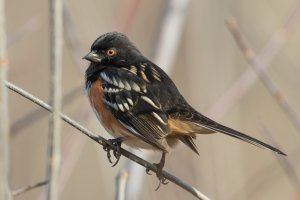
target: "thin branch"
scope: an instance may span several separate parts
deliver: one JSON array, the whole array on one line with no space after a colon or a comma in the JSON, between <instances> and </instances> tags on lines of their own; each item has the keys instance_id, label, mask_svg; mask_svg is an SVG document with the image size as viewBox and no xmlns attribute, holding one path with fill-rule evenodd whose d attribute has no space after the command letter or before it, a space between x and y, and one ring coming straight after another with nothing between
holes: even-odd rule
<instances>
[{"instance_id":1,"label":"thin branch","mask_svg":"<svg viewBox=\"0 0 300 200\"><path fill-rule=\"evenodd\" d=\"M8 100L7 89L4 84L4 80L6 79L7 73L8 64L7 51L7 40L6 31L5 0L0 0L0 199L11 200L11 193L9 187L9 136L8 108Z\"/></svg>"},{"instance_id":2,"label":"thin branch","mask_svg":"<svg viewBox=\"0 0 300 200\"><path fill-rule=\"evenodd\" d=\"M279 87L271 78L267 73L264 68L260 60L256 55L255 57L255 52L249 47L242 36L237 24L236 20L234 18L230 18L226 20L226 25L229 30L233 36L238 46L239 47L248 63L253 69L257 74L262 82L273 97L279 105L285 112L294 125L297 129L299 134L300 134L300 118L298 114L289 102L283 93L283 92Z\"/></svg>"},{"instance_id":3,"label":"thin branch","mask_svg":"<svg viewBox=\"0 0 300 200\"><path fill-rule=\"evenodd\" d=\"M45 185L49 183L48 182L47 180L39 182L38 182L32 185L31 185L17 189L12 192L12 195L15 197L24 193L31 190Z\"/></svg>"},{"instance_id":4,"label":"thin branch","mask_svg":"<svg viewBox=\"0 0 300 200\"><path fill-rule=\"evenodd\" d=\"M49 120L49 129L48 152L49 155L48 159L47 174L49 182L49 186L47 196L49 200L58 200L58 185L60 169L61 153L61 122L60 118L61 102L61 85L62 63L62 58L63 50L62 52L63 42L63 31L62 8L63 5L62 0L50 0L49 12L50 24L50 64L50 104L53 105L53 112Z\"/></svg>"},{"instance_id":5,"label":"thin branch","mask_svg":"<svg viewBox=\"0 0 300 200\"><path fill-rule=\"evenodd\" d=\"M111 144L109 141L102 137L93 133L67 116L61 113L60 114L61 119L81 132L87 136L91 139L100 144L100 145L107 144L111 147L112 150L117 150L117 147ZM163 176L172 182L179 186L193 195L199 199L208 200L209 198L207 197L198 190L176 177L164 170L163 171ZM5 81L5 85L11 90L17 93L50 112L52 112L52 107L43 101L37 98L31 94L24 90L7 81ZM133 154L122 148L121 149L121 154L131 160L147 168L156 173L158 171L157 170L156 166Z\"/></svg>"},{"instance_id":6,"label":"thin branch","mask_svg":"<svg viewBox=\"0 0 300 200\"><path fill-rule=\"evenodd\" d=\"M257 55L261 62L264 69L270 66L270 63L282 48L291 34L299 26L295 26L299 23L300 15L300 3L298 0L298 5L296 5L292 12L288 15L287 19L283 22L276 32L274 32L270 39ZM225 94L221 96L215 104L207 112L209 116L213 116L216 120L217 119L223 116L227 111L231 109L234 104L243 96L244 96L257 80L257 76L251 71L253 71L249 66L242 74L226 92Z\"/></svg>"},{"instance_id":7,"label":"thin branch","mask_svg":"<svg viewBox=\"0 0 300 200\"><path fill-rule=\"evenodd\" d=\"M116 195L115 199L118 200L125 200L126 184L127 186L128 176L128 171L125 169L121 169L116 177Z\"/></svg>"}]
</instances>

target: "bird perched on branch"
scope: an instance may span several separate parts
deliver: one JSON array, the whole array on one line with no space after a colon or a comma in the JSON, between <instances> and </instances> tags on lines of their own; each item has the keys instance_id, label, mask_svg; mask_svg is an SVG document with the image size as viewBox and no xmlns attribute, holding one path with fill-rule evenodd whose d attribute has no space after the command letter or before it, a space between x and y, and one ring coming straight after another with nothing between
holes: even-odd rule
<instances>
[{"instance_id":1,"label":"bird perched on branch","mask_svg":"<svg viewBox=\"0 0 300 200\"><path fill-rule=\"evenodd\" d=\"M159 150L162 154L161 160L157 165L157 175L161 183L165 183L165 179L162 175L162 171L165 161L165 156L179 141L188 146L191 150L198 154L196 146L193 140L196 139L197 134L207 134L219 132L244 141L262 148L268 149L280 154L285 155L283 152L269 145L254 138L220 124L203 115L190 106L180 93L171 79L163 70L144 56L129 40L125 35L117 32L112 32L101 35L92 45L91 51L83 58L91 62L86 72L86 88L88 97L92 108L98 119L104 127L115 139L110 140L114 144L120 146L122 142L132 147ZM118 162L121 153L114 152ZM106 148L109 155L109 147Z\"/></svg>"}]
</instances>

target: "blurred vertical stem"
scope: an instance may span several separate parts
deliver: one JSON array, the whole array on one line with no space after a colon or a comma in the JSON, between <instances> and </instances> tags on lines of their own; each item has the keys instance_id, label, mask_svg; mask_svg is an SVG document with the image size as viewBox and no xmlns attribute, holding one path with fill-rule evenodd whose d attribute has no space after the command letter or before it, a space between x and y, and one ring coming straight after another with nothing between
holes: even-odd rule
<instances>
[{"instance_id":1,"label":"blurred vertical stem","mask_svg":"<svg viewBox=\"0 0 300 200\"><path fill-rule=\"evenodd\" d=\"M116 178L116 193L115 200L125 200L126 184L127 184L128 176L128 171L125 169L121 169L118 174Z\"/></svg>"},{"instance_id":2,"label":"blurred vertical stem","mask_svg":"<svg viewBox=\"0 0 300 200\"><path fill-rule=\"evenodd\" d=\"M9 141L8 118L8 113L7 111L8 107L7 94L7 90L4 84L4 81L6 78L8 63L6 52L7 43L6 38L6 29L5 4L5 0L0 0L0 199L7 200L12 199L11 193L9 187Z\"/></svg>"},{"instance_id":3,"label":"blurred vertical stem","mask_svg":"<svg viewBox=\"0 0 300 200\"><path fill-rule=\"evenodd\" d=\"M156 64L162 68L165 72L170 73L173 66L173 62L177 52L179 45L181 41L181 36L184 30L184 24L187 12L187 9L189 4L189 0L169 0L165 2L165 6L162 10L155 36L152 55L150 56ZM130 177L127 186L127 195L126 193L128 199L136 198L141 196L140 192L142 191L141 187L145 176L145 171L134 163L126 161L128 162L125 165L128 170ZM133 150L134 154L141 155L141 150ZM150 156L146 152L142 157L146 158Z\"/></svg>"},{"instance_id":4,"label":"blurred vertical stem","mask_svg":"<svg viewBox=\"0 0 300 200\"><path fill-rule=\"evenodd\" d=\"M62 0L49 0L49 22L50 38L49 42L50 52L49 65L50 63L50 91L49 98L50 104L53 108L53 112L49 120L49 130L48 153L49 154L48 161L48 165L47 174L49 182L49 186L47 196L47 200L54 200L58 199L58 183L60 170L61 150L61 138L60 134L61 124L60 115L59 115L61 108L61 85L62 63L63 32L62 9L63 4Z\"/></svg>"}]
</instances>

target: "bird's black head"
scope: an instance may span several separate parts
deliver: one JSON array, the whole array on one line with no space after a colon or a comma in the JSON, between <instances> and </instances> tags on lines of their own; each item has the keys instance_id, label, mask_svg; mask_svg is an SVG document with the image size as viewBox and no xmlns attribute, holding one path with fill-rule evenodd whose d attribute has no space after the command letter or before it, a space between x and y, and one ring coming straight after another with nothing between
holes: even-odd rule
<instances>
[{"instance_id":1,"label":"bird's black head","mask_svg":"<svg viewBox=\"0 0 300 200\"><path fill-rule=\"evenodd\" d=\"M110 32L100 36L100 37L95 40L91 47L91 51L83 58L91 62L91 64L102 66L119 66L126 65L136 62L134 61L142 56L139 51L129 40L124 34L116 32Z\"/></svg>"}]
</instances>

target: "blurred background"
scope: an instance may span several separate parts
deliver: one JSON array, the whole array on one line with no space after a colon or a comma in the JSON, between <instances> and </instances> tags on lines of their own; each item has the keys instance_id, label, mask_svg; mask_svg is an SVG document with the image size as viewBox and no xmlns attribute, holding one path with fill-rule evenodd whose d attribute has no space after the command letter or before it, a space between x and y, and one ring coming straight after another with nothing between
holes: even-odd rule
<instances>
[{"instance_id":1,"label":"blurred background","mask_svg":"<svg viewBox=\"0 0 300 200\"><path fill-rule=\"evenodd\" d=\"M212 199L239 200L300 199L300 128L277 102L268 90L248 64L232 36L224 24L224 20L231 16L235 18L241 31L249 45L256 53L271 79L276 83L298 117L300 112L300 54L300 2L293 0L275 0L271 1L251 0L217 0L213 1L173 0L166 1L158 0L147 1L143 0L82 1L66 0L64 4L63 99L63 112L89 129L106 138L110 138L98 122L91 109L84 93L84 72L89 63L81 59L88 52L93 41L102 34L111 31L119 31L127 34L144 55L154 61L170 75L181 92L195 109L225 125L243 132L277 147L289 155L284 157L221 134L199 135L196 142L200 157L181 144L168 156L165 169L196 188ZM62 167L60 179L60 200L97 199L115 199L116 177L123 168L128 169L127 200L174 199L196 199L192 195L172 183L162 187L156 192L158 181L155 175L149 176L145 173L143 168L123 157L115 168L111 167L102 148L84 135L63 122L62 131ZM31 0L24 1L10 0L6 3L9 67L8 80L44 100L48 102L49 86L49 6L47 1ZM46 179L48 127L48 113L13 92L9 92L9 106L11 145L11 185L15 189ZM18 196L16 199L45 199L45 189L41 187ZM151 162L157 162L161 155L150 152L134 151Z\"/></svg>"}]
</instances>

